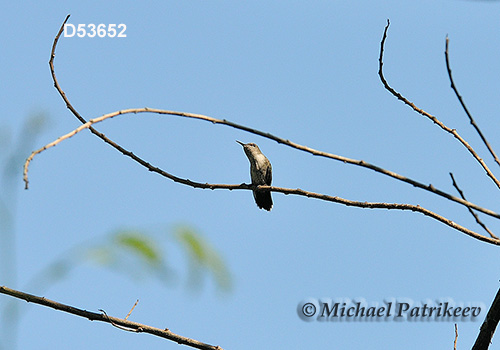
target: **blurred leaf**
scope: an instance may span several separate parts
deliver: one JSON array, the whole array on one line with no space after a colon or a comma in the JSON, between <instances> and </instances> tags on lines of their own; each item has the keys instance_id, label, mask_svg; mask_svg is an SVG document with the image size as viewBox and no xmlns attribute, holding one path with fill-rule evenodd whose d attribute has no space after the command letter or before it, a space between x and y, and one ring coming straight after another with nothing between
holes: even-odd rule
<instances>
[{"instance_id":1,"label":"blurred leaf","mask_svg":"<svg viewBox=\"0 0 500 350\"><path fill-rule=\"evenodd\" d=\"M107 236L101 243L97 243L95 238L89 243L79 243L44 268L29 281L27 289L42 292L67 276L76 268L86 263L90 263L110 269L132 279L140 279L146 277L152 277L162 282L168 282L170 286L175 276L174 271L165 262L165 254L159 249L162 245L158 237L136 230L119 230ZM176 242L188 253L188 262L191 268L190 282L197 285L202 278L204 273L208 272L213 275L217 286L223 290L229 290L231 286L231 280L227 269L222 260L210 245L194 230L185 227L175 231Z\"/></svg>"},{"instance_id":2,"label":"blurred leaf","mask_svg":"<svg viewBox=\"0 0 500 350\"><path fill-rule=\"evenodd\" d=\"M228 270L221 257L212 247L209 243L205 241L201 235L191 228L183 226L176 229L175 236L180 243L184 247L190 258L190 262L192 267L190 279L193 285L199 285L201 282L201 273L204 269L208 269L213 274L216 283L218 287L226 291L231 288L232 281Z\"/></svg>"},{"instance_id":3,"label":"blurred leaf","mask_svg":"<svg viewBox=\"0 0 500 350\"><path fill-rule=\"evenodd\" d=\"M108 246L97 246L99 247L95 247L87 249L84 255L85 259L87 259L94 262L99 265L109 266L114 264L115 260L111 251Z\"/></svg>"},{"instance_id":4,"label":"blurred leaf","mask_svg":"<svg viewBox=\"0 0 500 350\"><path fill-rule=\"evenodd\" d=\"M82 249L84 259L112 269L134 279L140 279L149 275L163 281L171 282L172 272L170 268L164 263L164 254L159 248L161 245L156 238L152 236L137 230L119 230L110 235L104 243Z\"/></svg>"},{"instance_id":5,"label":"blurred leaf","mask_svg":"<svg viewBox=\"0 0 500 350\"><path fill-rule=\"evenodd\" d=\"M151 239L145 235L135 231L127 231L119 233L115 236L115 242L120 246L127 248L151 265L157 265L161 263L161 254L156 248L157 244L155 245Z\"/></svg>"},{"instance_id":6,"label":"blurred leaf","mask_svg":"<svg viewBox=\"0 0 500 350\"><path fill-rule=\"evenodd\" d=\"M5 177L9 179L17 177L21 172L24 161L33 150L36 139L42 132L48 123L48 118L46 114L42 112L38 112L29 116L25 121L17 138L17 142L14 146L14 148L8 156L3 170Z\"/></svg>"},{"instance_id":7,"label":"blurred leaf","mask_svg":"<svg viewBox=\"0 0 500 350\"><path fill-rule=\"evenodd\" d=\"M37 137L41 134L48 118L42 113L36 113L25 119L23 126L17 137L12 137L11 129L2 125L0 132L0 243L0 274L3 284L15 286L17 282L17 262L19 258L17 257L15 225L18 191L22 188L22 181L20 177L24 161L32 149ZM19 303L7 303L5 307L7 311L0 313L0 339L6 348L14 348L17 326L18 328L19 308ZM59 276L64 272L60 271L55 275Z\"/></svg>"},{"instance_id":8,"label":"blurred leaf","mask_svg":"<svg viewBox=\"0 0 500 350\"><path fill-rule=\"evenodd\" d=\"M206 243L202 241L202 238L195 232L189 229L185 228L180 228L177 232L177 237L180 243L184 244L185 247L190 254L198 261L203 265L207 259L207 252L208 248Z\"/></svg>"}]
</instances>

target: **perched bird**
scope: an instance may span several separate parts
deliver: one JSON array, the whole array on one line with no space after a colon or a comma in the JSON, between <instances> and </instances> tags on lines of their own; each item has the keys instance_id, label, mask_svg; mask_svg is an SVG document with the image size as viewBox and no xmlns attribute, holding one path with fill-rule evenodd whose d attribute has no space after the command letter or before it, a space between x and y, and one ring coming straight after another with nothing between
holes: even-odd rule
<instances>
[{"instance_id":1,"label":"perched bird","mask_svg":"<svg viewBox=\"0 0 500 350\"><path fill-rule=\"evenodd\" d=\"M243 146L244 151L250 162L250 172L252 185L266 185L270 186L272 181L272 167L270 161L263 155L258 146L254 143L249 143L245 144L239 141L235 141ZM270 191L266 191L254 189L253 194L256 203L259 208L270 211L273 205L272 199Z\"/></svg>"}]
</instances>

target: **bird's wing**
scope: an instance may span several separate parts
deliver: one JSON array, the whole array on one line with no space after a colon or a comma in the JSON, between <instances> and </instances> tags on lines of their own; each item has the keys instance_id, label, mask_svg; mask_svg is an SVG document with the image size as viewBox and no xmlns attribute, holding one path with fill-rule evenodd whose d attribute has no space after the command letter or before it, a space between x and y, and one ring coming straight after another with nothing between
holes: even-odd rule
<instances>
[{"instance_id":1,"label":"bird's wing","mask_svg":"<svg viewBox=\"0 0 500 350\"><path fill-rule=\"evenodd\" d=\"M272 182L272 168L270 164L266 172L265 177L265 183L270 186Z\"/></svg>"}]
</instances>

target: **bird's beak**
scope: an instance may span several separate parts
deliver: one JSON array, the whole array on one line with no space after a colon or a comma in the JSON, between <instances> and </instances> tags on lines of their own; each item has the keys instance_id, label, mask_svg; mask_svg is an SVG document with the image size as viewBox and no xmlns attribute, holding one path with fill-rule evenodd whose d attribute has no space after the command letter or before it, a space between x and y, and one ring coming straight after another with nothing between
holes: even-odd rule
<instances>
[{"instance_id":1,"label":"bird's beak","mask_svg":"<svg viewBox=\"0 0 500 350\"><path fill-rule=\"evenodd\" d=\"M245 144L237 140L236 141L236 142L243 146L245 145Z\"/></svg>"}]
</instances>

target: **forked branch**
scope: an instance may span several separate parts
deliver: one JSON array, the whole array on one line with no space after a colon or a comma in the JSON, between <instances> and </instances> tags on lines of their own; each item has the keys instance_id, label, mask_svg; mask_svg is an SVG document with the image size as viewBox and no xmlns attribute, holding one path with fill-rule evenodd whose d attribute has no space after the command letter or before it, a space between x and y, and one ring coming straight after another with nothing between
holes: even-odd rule
<instances>
[{"instance_id":1,"label":"forked branch","mask_svg":"<svg viewBox=\"0 0 500 350\"><path fill-rule=\"evenodd\" d=\"M498 239L499 238L495 235L493 233L479 218L477 214L470 208L468 208L469 211L474 218L477 224L483 228L492 238ZM452 180L452 184L463 199L466 200L465 196L463 192L460 188L455 180L453 173L450 172L450 176Z\"/></svg>"},{"instance_id":2,"label":"forked branch","mask_svg":"<svg viewBox=\"0 0 500 350\"><path fill-rule=\"evenodd\" d=\"M384 86L391 94L410 107L416 112L429 119L443 130L452 135L466 148L473 157L479 163L486 173L500 190L500 182L491 171L486 164L483 159L479 157L475 150L467 143L465 139L460 136L456 130L448 127L436 117L418 107L390 86L386 80L383 73L383 57L385 42L387 37L387 33L390 23L389 19L386 25L381 43L379 62L379 76Z\"/></svg>"},{"instance_id":3,"label":"forked branch","mask_svg":"<svg viewBox=\"0 0 500 350\"><path fill-rule=\"evenodd\" d=\"M141 108L116 111L88 121L80 115L72 105L59 85L55 74L54 63L56 46L65 24L69 18L68 14L54 40L49 64L54 82L54 85L69 109L83 124L78 128L36 151L32 153L25 163L24 176L26 187L28 187L28 167L34 156L83 130L88 129L104 141L122 153L145 167L150 171L155 172L176 182L196 188L211 189L226 189L233 190L237 189L252 190L255 186L244 184L212 184L192 181L171 174L153 165L127 150L96 130L92 125L120 115L143 113L147 112L203 120L216 124L221 124L261 136L296 149L318 156L324 157L367 168L433 193L496 218L500 218L500 214L437 189L432 185L427 185L362 160L357 160L313 149L290 141L265 132L254 129L225 120L218 119L198 114L147 108ZM260 188L282 193L299 195L363 208L378 208L402 210L407 210L421 213L447 225L474 238L496 245L500 245L500 240L495 237L486 237L462 226L444 217L418 205L396 203L366 202L360 202L298 189L284 188L268 186L260 186ZM382 42L380 60L380 71L381 75L383 45L385 41L387 30L386 26ZM407 101L404 97L395 92L400 99ZM417 107L410 103L417 111ZM431 116L434 120L438 122L436 118Z\"/></svg>"}]
</instances>

